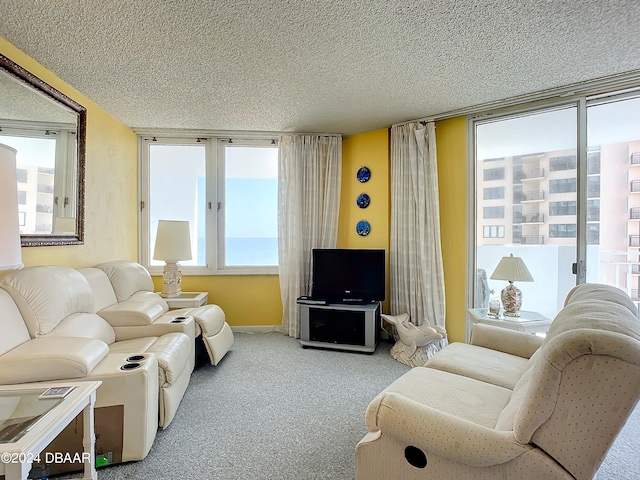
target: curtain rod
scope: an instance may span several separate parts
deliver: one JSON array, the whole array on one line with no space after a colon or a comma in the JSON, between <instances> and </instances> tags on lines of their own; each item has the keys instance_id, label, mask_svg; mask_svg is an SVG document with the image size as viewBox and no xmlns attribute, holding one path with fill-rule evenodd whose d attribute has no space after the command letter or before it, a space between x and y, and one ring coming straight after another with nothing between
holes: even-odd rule
<instances>
[{"instance_id":1,"label":"curtain rod","mask_svg":"<svg viewBox=\"0 0 640 480\"><path fill-rule=\"evenodd\" d=\"M605 94L612 88L620 89L640 87L640 70L634 70L629 72L612 75L540 91L476 105L413 120L393 124L392 127L413 123L422 122L427 123L462 116L478 114L522 104L549 99L556 97L563 97L567 98Z\"/></svg>"},{"instance_id":2,"label":"curtain rod","mask_svg":"<svg viewBox=\"0 0 640 480\"><path fill-rule=\"evenodd\" d=\"M214 130L192 129L172 129L160 128L158 129L142 127L133 127L133 132L139 135L158 136L175 136L191 138L222 137L237 137L235 138L262 136L269 137L284 135L311 135L329 137L342 137L342 134L336 133L294 132L272 131L247 131L241 130L237 131L229 130Z\"/></svg>"}]
</instances>

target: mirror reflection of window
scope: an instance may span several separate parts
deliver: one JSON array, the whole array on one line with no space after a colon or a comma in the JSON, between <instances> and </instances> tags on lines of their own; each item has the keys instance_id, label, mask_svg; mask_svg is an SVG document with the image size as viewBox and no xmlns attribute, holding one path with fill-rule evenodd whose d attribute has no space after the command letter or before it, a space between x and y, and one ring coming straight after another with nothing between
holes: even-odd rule
<instances>
[{"instance_id":1,"label":"mirror reflection of window","mask_svg":"<svg viewBox=\"0 0 640 480\"><path fill-rule=\"evenodd\" d=\"M69 198L75 198L66 181L68 168L75 168L73 161L75 157L75 140L68 142L69 131L55 130L12 129L4 128L0 137L0 142L17 149L16 162L17 166L18 200L20 218L20 233L41 235L60 232L54 225L56 218L74 216L75 206L70 205ZM76 232L74 227L69 233Z\"/></svg>"}]
</instances>

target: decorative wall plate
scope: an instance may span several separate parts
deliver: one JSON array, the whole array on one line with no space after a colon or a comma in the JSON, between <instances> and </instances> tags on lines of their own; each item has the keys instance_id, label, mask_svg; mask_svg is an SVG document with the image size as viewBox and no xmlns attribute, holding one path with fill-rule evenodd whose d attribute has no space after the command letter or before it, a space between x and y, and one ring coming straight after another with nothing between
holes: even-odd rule
<instances>
[{"instance_id":1,"label":"decorative wall plate","mask_svg":"<svg viewBox=\"0 0 640 480\"><path fill-rule=\"evenodd\" d=\"M357 223L356 227L356 231L358 235L363 236L367 236L370 232L371 228L369 222L365 220L362 220Z\"/></svg>"},{"instance_id":2,"label":"decorative wall plate","mask_svg":"<svg viewBox=\"0 0 640 480\"><path fill-rule=\"evenodd\" d=\"M356 202L358 206L358 207L363 209L368 207L370 203L370 199L369 195L365 193L362 193L358 195Z\"/></svg>"},{"instance_id":3,"label":"decorative wall plate","mask_svg":"<svg viewBox=\"0 0 640 480\"><path fill-rule=\"evenodd\" d=\"M362 183L363 183L367 182L370 178L371 177L371 173L368 167L364 166L358 170L357 175L357 180Z\"/></svg>"}]
</instances>

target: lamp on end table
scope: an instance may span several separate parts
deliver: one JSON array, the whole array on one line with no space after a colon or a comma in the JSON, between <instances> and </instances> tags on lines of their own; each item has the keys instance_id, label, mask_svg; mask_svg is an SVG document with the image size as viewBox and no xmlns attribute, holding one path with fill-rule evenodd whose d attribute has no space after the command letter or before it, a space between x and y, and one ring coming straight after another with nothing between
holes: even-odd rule
<instances>
[{"instance_id":1,"label":"lamp on end table","mask_svg":"<svg viewBox=\"0 0 640 480\"><path fill-rule=\"evenodd\" d=\"M512 253L509 257L503 257L500 261L490 278L496 280L507 280L510 284L501 291L501 299L503 306L505 316L520 317L520 309L522 302L522 292L512 283L515 281L521 281L532 282L533 278L521 257L514 257Z\"/></svg>"},{"instance_id":2,"label":"lamp on end table","mask_svg":"<svg viewBox=\"0 0 640 480\"><path fill-rule=\"evenodd\" d=\"M182 273L179 268L178 261L192 259L189 221L159 220L153 258L157 260L164 260L165 264L163 272L163 288L161 296L167 298L175 298L181 295L181 285Z\"/></svg>"}]
</instances>

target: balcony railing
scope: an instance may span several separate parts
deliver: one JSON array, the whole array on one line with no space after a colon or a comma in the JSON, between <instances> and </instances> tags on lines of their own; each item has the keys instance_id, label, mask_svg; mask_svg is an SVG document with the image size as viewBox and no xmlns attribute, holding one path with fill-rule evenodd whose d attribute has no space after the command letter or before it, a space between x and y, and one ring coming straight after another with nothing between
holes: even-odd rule
<instances>
[{"instance_id":1,"label":"balcony railing","mask_svg":"<svg viewBox=\"0 0 640 480\"><path fill-rule=\"evenodd\" d=\"M632 264L631 267L631 274L636 275L640 275L640 264Z\"/></svg>"},{"instance_id":2,"label":"balcony railing","mask_svg":"<svg viewBox=\"0 0 640 480\"><path fill-rule=\"evenodd\" d=\"M634 152L636 153L632 153L631 156L630 161L631 165L640 165L640 152Z\"/></svg>"},{"instance_id":3,"label":"balcony railing","mask_svg":"<svg viewBox=\"0 0 640 480\"><path fill-rule=\"evenodd\" d=\"M634 207L629 210L629 219L632 220L640 220L640 207Z\"/></svg>"},{"instance_id":4,"label":"balcony railing","mask_svg":"<svg viewBox=\"0 0 640 480\"><path fill-rule=\"evenodd\" d=\"M523 245L543 245L544 243L544 236L540 235L527 235L525 236L521 236L520 239L520 243Z\"/></svg>"},{"instance_id":5,"label":"balcony railing","mask_svg":"<svg viewBox=\"0 0 640 480\"><path fill-rule=\"evenodd\" d=\"M513 223L516 224L539 223L545 223L545 214L541 213L537 213L535 214L514 214L513 219Z\"/></svg>"},{"instance_id":6,"label":"balcony railing","mask_svg":"<svg viewBox=\"0 0 640 480\"><path fill-rule=\"evenodd\" d=\"M634 180L630 182L630 192L632 193L636 193L640 192L640 180Z\"/></svg>"},{"instance_id":7,"label":"balcony railing","mask_svg":"<svg viewBox=\"0 0 640 480\"><path fill-rule=\"evenodd\" d=\"M37 187L37 192L40 193L53 193L54 191L54 186L52 185L42 184L38 184Z\"/></svg>"},{"instance_id":8,"label":"balcony railing","mask_svg":"<svg viewBox=\"0 0 640 480\"><path fill-rule=\"evenodd\" d=\"M524 170L514 173L514 177L516 177L516 180L522 180L537 179L544 178L545 174L545 170L542 168L536 168Z\"/></svg>"},{"instance_id":9,"label":"balcony railing","mask_svg":"<svg viewBox=\"0 0 640 480\"><path fill-rule=\"evenodd\" d=\"M640 299L639 295L639 291L636 289L632 289L630 295L630 296L633 301L639 301Z\"/></svg>"},{"instance_id":10,"label":"balcony railing","mask_svg":"<svg viewBox=\"0 0 640 480\"><path fill-rule=\"evenodd\" d=\"M533 201L544 201L545 197L545 191L541 190L536 190L538 191L531 191L523 192L522 195L522 202Z\"/></svg>"},{"instance_id":11,"label":"balcony railing","mask_svg":"<svg viewBox=\"0 0 640 480\"><path fill-rule=\"evenodd\" d=\"M36 212L39 213L52 213L53 211L53 205L47 204L37 204L36 207Z\"/></svg>"},{"instance_id":12,"label":"balcony railing","mask_svg":"<svg viewBox=\"0 0 640 480\"><path fill-rule=\"evenodd\" d=\"M629 246L632 247L640 247L640 235L630 235L629 238Z\"/></svg>"}]
</instances>

